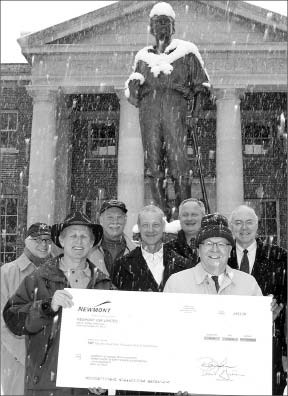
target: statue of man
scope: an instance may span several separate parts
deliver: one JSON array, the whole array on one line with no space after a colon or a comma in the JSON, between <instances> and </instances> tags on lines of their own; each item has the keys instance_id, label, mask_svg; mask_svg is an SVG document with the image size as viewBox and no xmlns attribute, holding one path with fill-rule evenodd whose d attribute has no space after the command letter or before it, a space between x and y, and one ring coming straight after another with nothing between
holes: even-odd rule
<instances>
[{"instance_id":1,"label":"statue of man","mask_svg":"<svg viewBox=\"0 0 288 396\"><path fill-rule=\"evenodd\" d=\"M209 78L204 66L203 60L196 46L190 42L171 38L175 31L175 12L169 3L161 2L154 5L150 13L150 32L155 38L155 45L142 48L136 55L132 73L126 83L125 95L130 103L139 108L139 117L145 160L145 177L155 204L159 206L167 213L167 205L165 197L165 179L168 175L173 181L177 208L182 200L191 196L191 188L189 181L189 164L187 156L186 141L187 130L186 123L187 102L192 100L195 104L200 97L208 93L210 87Z\"/></svg>"}]
</instances>

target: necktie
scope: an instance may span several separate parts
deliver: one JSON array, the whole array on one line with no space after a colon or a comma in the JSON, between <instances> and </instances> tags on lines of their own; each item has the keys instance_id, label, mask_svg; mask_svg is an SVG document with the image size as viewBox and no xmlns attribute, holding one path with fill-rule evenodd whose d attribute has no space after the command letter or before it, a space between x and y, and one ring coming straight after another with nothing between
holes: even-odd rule
<instances>
[{"instance_id":1,"label":"necktie","mask_svg":"<svg viewBox=\"0 0 288 396\"><path fill-rule=\"evenodd\" d=\"M214 281L217 293L218 293L219 287L218 276L215 276L215 275L211 277L213 280Z\"/></svg>"},{"instance_id":2,"label":"necktie","mask_svg":"<svg viewBox=\"0 0 288 396\"><path fill-rule=\"evenodd\" d=\"M247 256L248 251L249 250L245 249L243 251L243 256L241 261L240 270L244 272L249 273L249 263L248 254Z\"/></svg>"}]
</instances>

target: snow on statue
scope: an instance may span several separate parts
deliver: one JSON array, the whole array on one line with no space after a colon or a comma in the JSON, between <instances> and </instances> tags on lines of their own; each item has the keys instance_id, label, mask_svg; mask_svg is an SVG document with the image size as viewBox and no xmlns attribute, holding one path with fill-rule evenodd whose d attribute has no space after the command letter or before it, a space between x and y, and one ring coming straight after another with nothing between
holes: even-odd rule
<instances>
[{"instance_id":1,"label":"snow on statue","mask_svg":"<svg viewBox=\"0 0 288 396\"><path fill-rule=\"evenodd\" d=\"M129 102L139 108L139 117L145 160L145 178L155 205L159 205L169 216L169 211L165 198L164 180L167 174L173 180L177 207L183 199L190 197L191 191L189 184L189 166L186 147L186 122L187 102L201 97L209 92L210 85L208 76L201 56L196 46L191 42L170 38L175 31L175 14L173 9L168 3L162 2L155 4L150 13L150 33L155 37L156 45L146 47L140 50L136 55L133 67L134 71L127 80L125 94ZM165 157L167 170L163 161Z\"/></svg>"}]
</instances>

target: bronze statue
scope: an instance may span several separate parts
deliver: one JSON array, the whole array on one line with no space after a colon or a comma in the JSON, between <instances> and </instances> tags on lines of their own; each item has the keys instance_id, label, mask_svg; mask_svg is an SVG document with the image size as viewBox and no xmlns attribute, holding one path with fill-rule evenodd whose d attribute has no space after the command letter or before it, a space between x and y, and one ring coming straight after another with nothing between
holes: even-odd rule
<instances>
[{"instance_id":1,"label":"bronze statue","mask_svg":"<svg viewBox=\"0 0 288 396\"><path fill-rule=\"evenodd\" d=\"M167 175L173 180L177 207L183 199L190 197L191 193L191 187L189 183L189 164L187 156L186 141L187 130L186 121L187 105L191 100L196 103L196 98L208 93L210 87L209 78L204 66L203 60L196 46L190 42L171 38L175 31L175 14L173 8L168 3L162 2L155 4L150 13L150 32L155 38L155 45L146 47L140 50L136 55L133 67L134 71L127 80L125 93L130 103L139 108L139 117L145 160L145 178L148 178L148 183L153 199L153 203L159 206L167 213L167 203L165 197L164 179Z\"/></svg>"}]
</instances>

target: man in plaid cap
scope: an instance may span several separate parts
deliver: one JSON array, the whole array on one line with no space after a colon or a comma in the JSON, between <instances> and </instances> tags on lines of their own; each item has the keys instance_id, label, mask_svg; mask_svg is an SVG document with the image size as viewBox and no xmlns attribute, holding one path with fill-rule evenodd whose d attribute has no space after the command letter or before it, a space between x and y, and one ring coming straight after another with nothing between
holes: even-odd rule
<instances>
[{"instance_id":1,"label":"man in plaid cap","mask_svg":"<svg viewBox=\"0 0 288 396\"><path fill-rule=\"evenodd\" d=\"M51 234L51 227L44 223L37 222L31 225L25 235L25 246L22 255L14 261L4 264L1 268L1 313L9 298L13 295L24 278L29 275L42 263L50 256ZM16 337L6 326L1 315L1 379L4 395L24 395L24 389L25 357L26 356L25 347L25 340L24 336L20 337Z\"/></svg>"}]
</instances>

